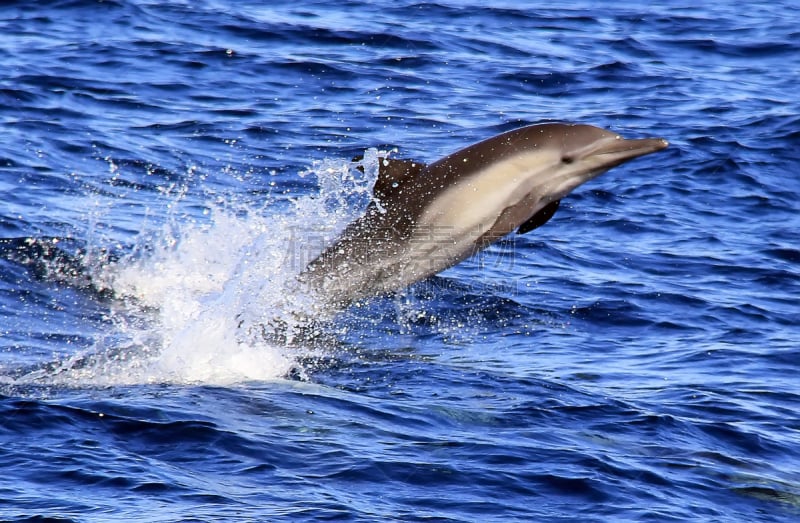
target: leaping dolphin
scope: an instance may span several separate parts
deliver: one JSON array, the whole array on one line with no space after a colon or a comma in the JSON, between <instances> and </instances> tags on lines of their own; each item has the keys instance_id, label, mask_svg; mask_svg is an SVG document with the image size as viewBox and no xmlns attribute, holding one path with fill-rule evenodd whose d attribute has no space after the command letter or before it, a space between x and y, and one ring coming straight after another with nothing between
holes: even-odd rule
<instances>
[{"instance_id":1,"label":"leaping dolphin","mask_svg":"<svg viewBox=\"0 0 800 523\"><path fill-rule=\"evenodd\" d=\"M578 186L627 161L666 148L669 142L661 138L625 139L613 132L584 124L548 123L527 126L498 135L460 150L429 165L407 160L382 159L371 202L364 215L347 226L338 239L305 267L299 278L327 305L339 308L357 301L399 290L453 266L515 230L526 233L542 225L552 217L562 199Z\"/></svg>"}]
</instances>

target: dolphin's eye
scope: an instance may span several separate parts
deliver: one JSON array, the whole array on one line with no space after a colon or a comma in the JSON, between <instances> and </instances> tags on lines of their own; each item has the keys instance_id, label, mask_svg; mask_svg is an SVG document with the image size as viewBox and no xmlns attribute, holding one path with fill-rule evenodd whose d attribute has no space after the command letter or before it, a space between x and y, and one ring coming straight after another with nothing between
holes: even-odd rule
<instances>
[{"instance_id":1,"label":"dolphin's eye","mask_svg":"<svg viewBox=\"0 0 800 523\"><path fill-rule=\"evenodd\" d=\"M565 155L564 157L563 155L561 160L563 164L571 164L574 162L574 158L571 156L569 156Z\"/></svg>"}]
</instances>

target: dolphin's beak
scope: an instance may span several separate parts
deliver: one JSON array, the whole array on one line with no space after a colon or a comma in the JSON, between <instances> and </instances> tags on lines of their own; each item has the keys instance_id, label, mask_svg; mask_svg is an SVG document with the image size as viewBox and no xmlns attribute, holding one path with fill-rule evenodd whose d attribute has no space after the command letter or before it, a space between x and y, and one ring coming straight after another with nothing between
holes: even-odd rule
<instances>
[{"instance_id":1,"label":"dolphin's beak","mask_svg":"<svg viewBox=\"0 0 800 523\"><path fill-rule=\"evenodd\" d=\"M669 144L665 139L659 138L631 139L625 139L619 136L615 139L605 140L600 142L588 152L587 156L595 157L602 160L605 165L614 166L634 158L652 153L666 148Z\"/></svg>"}]
</instances>

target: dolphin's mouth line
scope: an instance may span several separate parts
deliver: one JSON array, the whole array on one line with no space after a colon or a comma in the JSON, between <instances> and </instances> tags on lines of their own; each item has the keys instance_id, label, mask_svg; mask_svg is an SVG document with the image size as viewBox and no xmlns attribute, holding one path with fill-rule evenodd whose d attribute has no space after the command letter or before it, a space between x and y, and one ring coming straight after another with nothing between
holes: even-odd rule
<instances>
[{"instance_id":1,"label":"dolphin's mouth line","mask_svg":"<svg viewBox=\"0 0 800 523\"><path fill-rule=\"evenodd\" d=\"M665 148L670 144L661 138L626 139L619 138L618 139L600 144L599 146L587 152L586 156L592 156L601 157L607 155L613 155L619 159L628 159L652 153Z\"/></svg>"}]
</instances>

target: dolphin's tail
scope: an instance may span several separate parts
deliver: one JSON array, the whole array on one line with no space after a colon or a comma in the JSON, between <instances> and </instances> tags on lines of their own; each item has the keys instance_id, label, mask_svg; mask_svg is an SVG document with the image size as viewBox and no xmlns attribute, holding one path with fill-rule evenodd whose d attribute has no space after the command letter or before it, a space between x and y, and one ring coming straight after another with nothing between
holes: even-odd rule
<instances>
[{"instance_id":1,"label":"dolphin's tail","mask_svg":"<svg viewBox=\"0 0 800 523\"><path fill-rule=\"evenodd\" d=\"M90 258L88 251L80 242L68 238L48 237L35 238L31 237L14 237L12 238L0 238L0 260L6 260L26 267L37 279L57 282L73 287L92 291L106 297L112 292L93 275L93 269L100 265L116 261L120 258L110 251L102 250Z\"/></svg>"}]
</instances>

